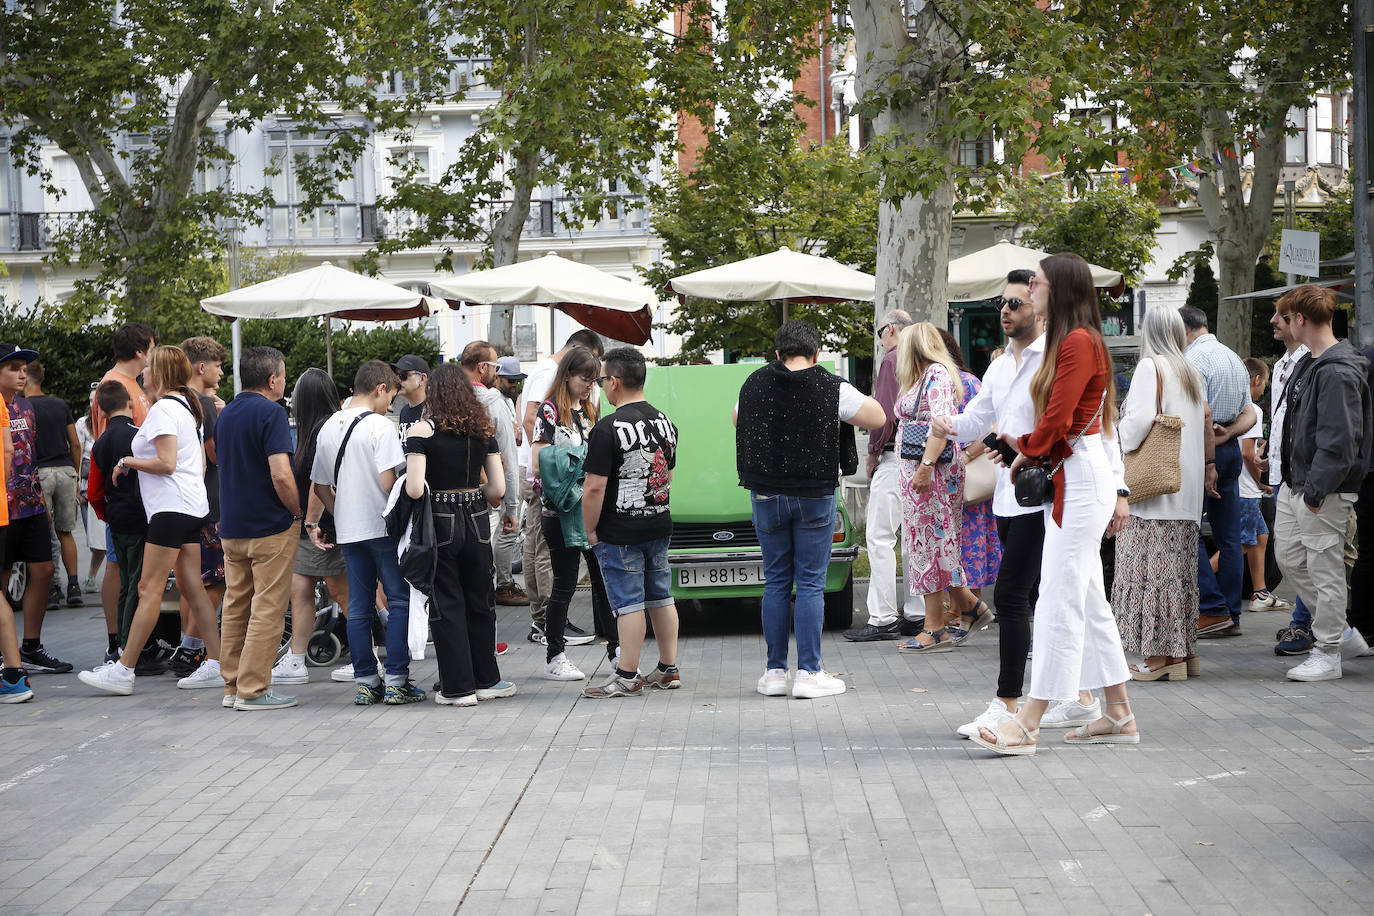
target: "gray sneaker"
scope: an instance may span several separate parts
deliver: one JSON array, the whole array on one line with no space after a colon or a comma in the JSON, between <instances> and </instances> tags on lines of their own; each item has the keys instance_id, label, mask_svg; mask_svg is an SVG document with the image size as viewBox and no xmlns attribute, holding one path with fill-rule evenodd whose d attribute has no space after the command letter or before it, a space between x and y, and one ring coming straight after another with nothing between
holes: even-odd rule
<instances>
[{"instance_id":1,"label":"gray sneaker","mask_svg":"<svg viewBox=\"0 0 1374 916\"><path fill-rule=\"evenodd\" d=\"M297 701L295 697L277 694L270 688L257 697L251 698L238 697L234 703L234 709L241 711L270 710L297 706Z\"/></svg>"},{"instance_id":2,"label":"gray sneaker","mask_svg":"<svg viewBox=\"0 0 1374 916\"><path fill-rule=\"evenodd\" d=\"M631 681L625 680L614 674L605 684L598 686L590 686L584 689L583 696L589 698L603 698L637 696L643 693L645 685L644 677L638 675Z\"/></svg>"}]
</instances>

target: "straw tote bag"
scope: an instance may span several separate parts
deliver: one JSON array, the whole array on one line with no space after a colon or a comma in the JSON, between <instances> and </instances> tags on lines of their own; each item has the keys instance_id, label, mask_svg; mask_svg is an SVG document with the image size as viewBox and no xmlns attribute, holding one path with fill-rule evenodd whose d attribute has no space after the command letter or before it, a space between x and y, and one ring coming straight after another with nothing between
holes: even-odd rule
<instances>
[{"instance_id":1,"label":"straw tote bag","mask_svg":"<svg viewBox=\"0 0 1374 916\"><path fill-rule=\"evenodd\" d=\"M1123 456L1125 468L1125 482L1130 491L1127 503L1134 504L1159 496L1177 493L1181 488L1181 467L1180 462L1181 434L1185 424L1181 417L1162 414L1162 390L1164 381L1156 363L1155 367L1157 382L1156 413L1146 437L1137 449Z\"/></svg>"}]
</instances>

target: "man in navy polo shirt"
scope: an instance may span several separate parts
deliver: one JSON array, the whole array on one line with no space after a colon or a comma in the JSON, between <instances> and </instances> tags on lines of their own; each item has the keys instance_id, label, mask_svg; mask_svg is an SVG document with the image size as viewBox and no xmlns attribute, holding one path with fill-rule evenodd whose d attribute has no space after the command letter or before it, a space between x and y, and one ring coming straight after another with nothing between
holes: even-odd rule
<instances>
[{"instance_id":1,"label":"man in navy polo shirt","mask_svg":"<svg viewBox=\"0 0 1374 916\"><path fill-rule=\"evenodd\" d=\"M286 389L284 356L271 346L245 349L238 367L244 390L219 413L216 432L221 498L220 531L225 557L226 588L221 622L221 670L226 686L224 705L240 710L265 710L295 706L297 700L271 691L271 673L283 629L298 541L298 525L303 516L291 463L292 443L287 415L278 404Z\"/></svg>"}]
</instances>

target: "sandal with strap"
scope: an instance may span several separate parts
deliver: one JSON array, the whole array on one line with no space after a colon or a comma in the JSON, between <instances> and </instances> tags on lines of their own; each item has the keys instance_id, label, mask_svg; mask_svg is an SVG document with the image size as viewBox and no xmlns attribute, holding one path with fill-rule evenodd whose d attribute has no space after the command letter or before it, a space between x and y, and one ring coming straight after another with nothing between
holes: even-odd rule
<instances>
[{"instance_id":1,"label":"sandal with strap","mask_svg":"<svg viewBox=\"0 0 1374 916\"><path fill-rule=\"evenodd\" d=\"M972 742L1001 756L1035 756L1040 728L1029 730L1017 718L1013 717L1006 721L1020 728L1022 734L1021 743L1014 745L1008 744L1005 737L1000 730L1000 725L994 728L983 728L969 737ZM994 735L996 740L991 742L983 738L981 734L982 730L988 731Z\"/></svg>"},{"instance_id":2,"label":"sandal with strap","mask_svg":"<svg viewBox=\"0 0 1374 916\"><path fill-rule=\"evenodd\" d=\"M946 628L942 627L938 631L923 630L922 633L932 638L932 643L928 645L920 643L916 637L898 645L898 651L905 654L928 654L952 651L954 644L953 640L948 637Z\"/></svg>"},{"instance_id":3,"label":"sandal with strap","mask_svg":"<svg viewBox=\"0 0 1374 916\"><path fill-rule=\"evenodd\" d=\"M1140 743L1139 733L1123 734L1121 730L1136 719L1132 713L1118 720L1104 712L1103 718L1112 723L1112 730L1106 733L1098 734L1091 733L1091 723L1086 724L1065 734L1064 740L1066 744L1085 745L1101 744L1106 745L1135 745Z\"/></svg>"},{"instance_id":4,"label":"sandal with strap","mask_svg":"<svg viewBox=\"0 0 1374 916\"><path fill-rule=\"evenodd\" d=\"M994 619L994 615L985 602L980 599L969 612L960 612L958 616L960 623L951 627L954 631L952 637L955 645L961 644L975 633L988 627Z\"/></svg>"}]
</instances>

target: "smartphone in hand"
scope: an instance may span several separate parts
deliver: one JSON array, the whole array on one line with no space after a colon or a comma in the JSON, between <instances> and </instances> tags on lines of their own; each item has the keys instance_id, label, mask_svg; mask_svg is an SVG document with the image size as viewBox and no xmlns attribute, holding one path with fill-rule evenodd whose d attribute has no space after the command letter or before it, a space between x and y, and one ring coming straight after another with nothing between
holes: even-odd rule
<instances>
[{"instance_id":1,"label":"smartphone in hand","mask_svg":"<svg viewBox=\"0 0 1374 916\"><path fill-rule=\"evenodd\" d=\"M987 448L998 452L1006 466L1010 466L1018 454L1014 448L1004 441L999 438L996 432L987 435L982 441Z\"/></svg>"}]
</instances>

